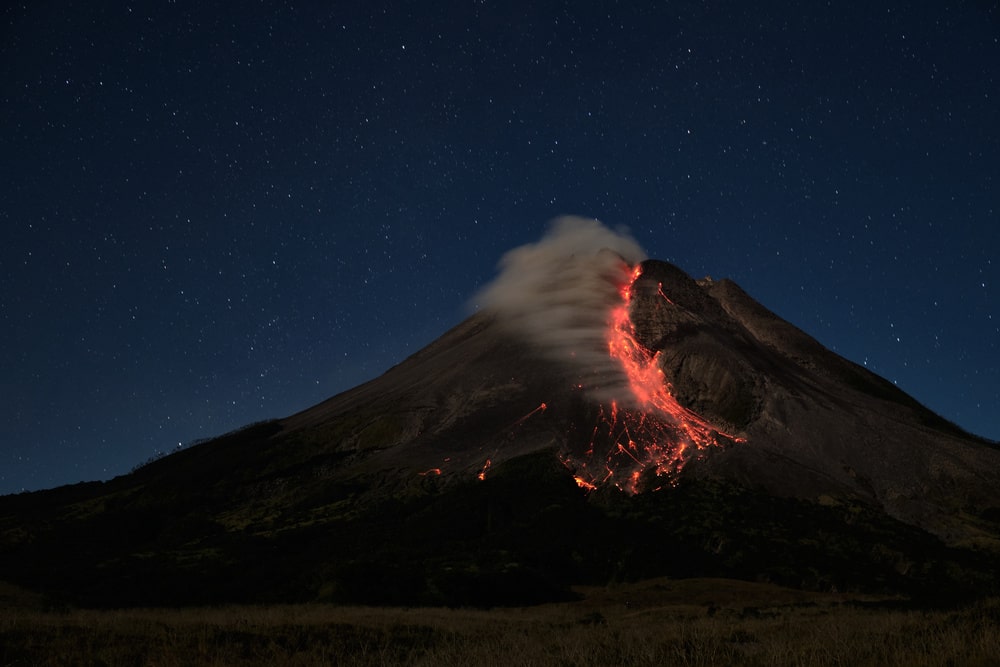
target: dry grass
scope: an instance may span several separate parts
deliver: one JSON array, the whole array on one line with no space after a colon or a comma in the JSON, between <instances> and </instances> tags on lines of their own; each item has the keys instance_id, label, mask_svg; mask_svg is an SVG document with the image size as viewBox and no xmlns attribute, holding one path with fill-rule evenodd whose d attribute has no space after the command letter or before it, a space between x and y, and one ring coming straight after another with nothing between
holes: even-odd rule
<instances>
[{"instance_id":1,"label":"dry grass","mask_svg":"<svg viewBox=\"0 0 1000 667\"><path fill-rule=\"evenodd\" d=\"M877 601L851 596L811 594L765 585L720 580L656 581L609 589L587 589L579 602L513 609L479 610L376 608L309 605L169 610L165 609L41 611L25 607L0 609L0 665L428 665L800 665L1000 665L1000 599L954 610L915 611L868 606Z\"/></svg>"}]
</instances>

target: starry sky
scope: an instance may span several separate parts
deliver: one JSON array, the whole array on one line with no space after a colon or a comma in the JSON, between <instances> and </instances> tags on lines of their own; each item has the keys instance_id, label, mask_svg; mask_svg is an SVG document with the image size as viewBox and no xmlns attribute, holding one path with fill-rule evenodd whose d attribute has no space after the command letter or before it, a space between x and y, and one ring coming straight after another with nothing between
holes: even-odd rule
<instances>
[{"instance_id":1,"label":"starry sky","mask_svg":"<svg viewBox=\"0 0 1000 667\"><path fill-rule=\"evenodd\" d=\"M384 372L465 318L505 250L539 239L554 216L571 213L627 227L651 257L674 262L693 276L731 277L759 301L833 350L891 380L938 413L976 434L1000 440L1000 13L997 1L832 3L765 2L513 3L444 0L440 2L250 2L233 5L176 1L148 3L45 1L6 5L0 29L0 494L113 477L164 451L259 420L289 415Z\"/></svg>"}]
</instances>

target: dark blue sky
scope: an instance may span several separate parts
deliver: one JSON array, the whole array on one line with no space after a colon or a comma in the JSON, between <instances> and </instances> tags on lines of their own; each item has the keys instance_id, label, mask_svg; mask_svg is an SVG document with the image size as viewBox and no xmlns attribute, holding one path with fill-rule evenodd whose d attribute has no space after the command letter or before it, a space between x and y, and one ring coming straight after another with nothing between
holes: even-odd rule
<instances>
[{"instance_id":1,"label":"dark blue sky","mask_svg":"<svg viewBox=\"0 0 1000 667\"><path fill-rule=\"evenodd\" d=\"M32 2L4 9L0 42L0 393L0 494L114 476L161 451L258 420L288 415L385 371L462 319L504 251L540 237L551 217L573 213L628 227L650 256L674 262L694 276L732 277L760 302L845 356L890 379L934 410L974 433L1000 439L1000 12L996 2L684 3L551 3L529 10L494 2L380 3L244 3L237 12L202 3Z\"/></svg>"}]
</instances>

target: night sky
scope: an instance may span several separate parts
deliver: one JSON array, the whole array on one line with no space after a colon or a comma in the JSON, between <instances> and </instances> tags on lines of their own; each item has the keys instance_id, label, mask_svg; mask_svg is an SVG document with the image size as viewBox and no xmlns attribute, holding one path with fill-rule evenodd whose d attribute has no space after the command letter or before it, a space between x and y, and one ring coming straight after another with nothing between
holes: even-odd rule
<instances>
[{"instance_id":1,"label":"night sky","mask_svg":"<svg viewBox=\"0 0 1000 667\"><path fill-rule=\"evenodd\" d=\"M1000 65L1000 10L995 2L875 2L860 3L742 2L558 3L433 2L243 3L232 12L206 3L30 2L2 10L0 41L0 494L113 477L158 453L262 419L286 416L386 371L466 317L504 251L539 238L553 217L571 213L626 227L651 257L676 263L693 276L731 277L760 302L840 354L888 378L932 409L973 433L1000 440Z\"/></svg>"}]
</instances>

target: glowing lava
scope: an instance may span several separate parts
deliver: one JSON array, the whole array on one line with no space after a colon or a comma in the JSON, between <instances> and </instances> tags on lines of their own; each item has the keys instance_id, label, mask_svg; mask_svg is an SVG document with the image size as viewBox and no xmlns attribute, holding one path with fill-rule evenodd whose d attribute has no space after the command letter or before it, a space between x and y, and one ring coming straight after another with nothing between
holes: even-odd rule
<instances>
[{"instance_id":1,"label":"glowing lava","mask_svg":"<svg viewBox=\"0 0 1000 667\"><path fill-rule=\"evenodd\" d=\"M592 423L592 429L582 433L578 430L581 419L570 419L570 429L560 460L571 472L577 485L588 492L608 483L630 494L674 484L683 466L709 447L742 442L741 438L721 432L699 415L679 404L672 392L672 388L660 366L660 352L654 353L639 342L630 313L636 284L642 273L640 264L629 273L624 266L622 284L616 287L619 298L609 312L603 338L609 355L620 367L627 386L617 398L597 405L591 403L586 407L587 417L595 416L593 423L585 417L582 423ZM506 439L513 440L524 423L547 410L549 405L543 402L508 426ZM495 460L501 460L502 440L484 461L475 476L481 481L486 480ZM680 308L665 294L662 283L657 288L659 307ZM417 473L422 476L443 474L440 467ZM587 391L582 384L577 384L578 390ZM595 354L603 354L598 347Z\"/></svg>"},{"instance_id":2,"label":"glowing lava","mask_svg":"<svg viewBox=\"0 0 1000 667\"><path fill-rule=\"evenodd\" d=\"M638 341L630 313L634 284L641 274L641 266L636 266L630 280L620 288L621 302L611 311L607 333L608 351L621 365L633 398L625 408L618 400L602 406L583 456L566 455L562 462L572 470L578 485L588 490L609 482L630 494L639 491L644 480L654 486L671 483L686 462L701 450L727 442L741 442L739 438L720 432L697 414L679 404L672 394L671 387L659 365L659 352L653 354ZM663 291L661 283L658 290L668 307L676 307Z\"/></svg>"}]
</instances>

